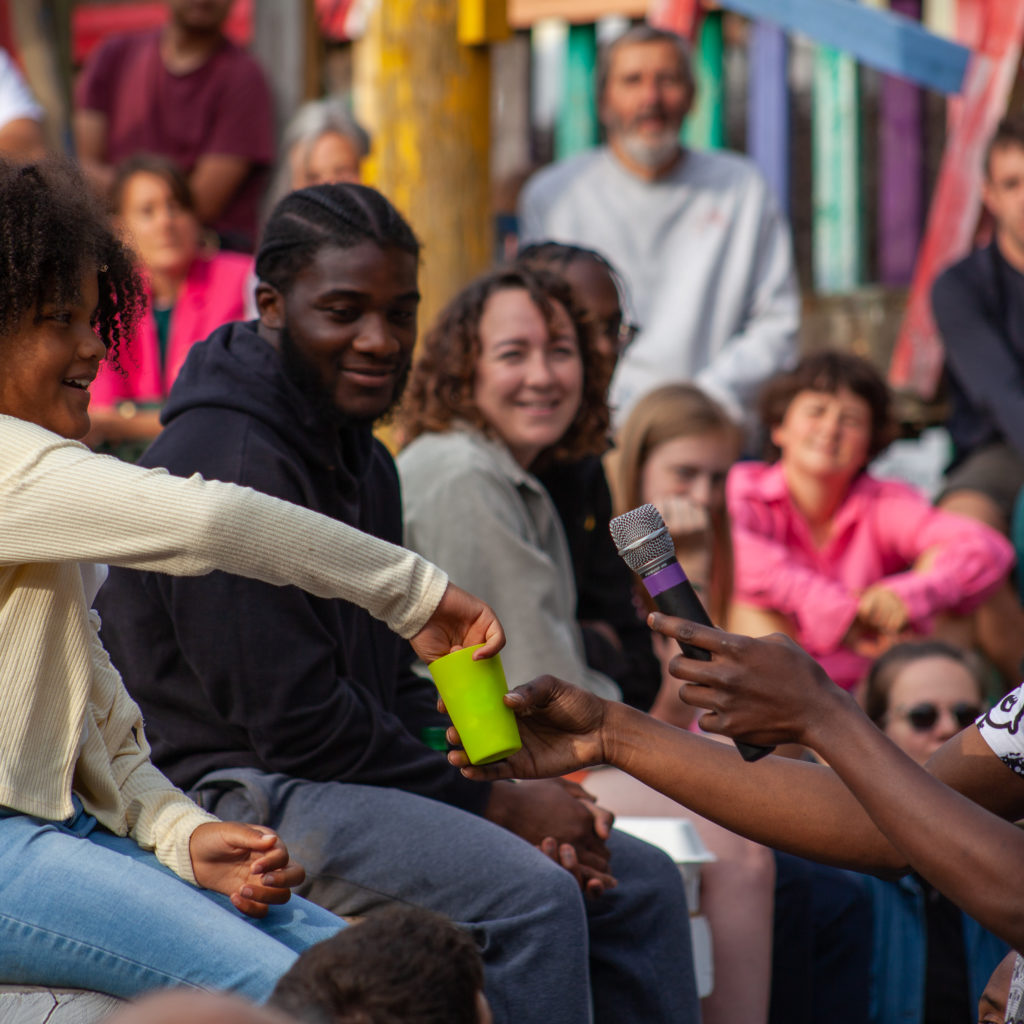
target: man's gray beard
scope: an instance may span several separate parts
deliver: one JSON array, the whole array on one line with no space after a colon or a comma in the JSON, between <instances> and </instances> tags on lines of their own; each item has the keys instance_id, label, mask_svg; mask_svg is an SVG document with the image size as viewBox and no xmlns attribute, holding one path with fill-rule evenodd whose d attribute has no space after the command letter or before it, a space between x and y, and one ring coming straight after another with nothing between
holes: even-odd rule
<instances>
[{"instance_id":1,"label":"man's gray beard","mask_svg":"<svg viewBox=\"0 0 1024 1024\"><path fill-rule=\"evenodd\" d=\"M656 139L642 138L630 133L622 133L617 141L625 153L636 163L651 170L657 170L671 163L681 150L678 134L666 132Z\"/></svg>"}]
</instances>

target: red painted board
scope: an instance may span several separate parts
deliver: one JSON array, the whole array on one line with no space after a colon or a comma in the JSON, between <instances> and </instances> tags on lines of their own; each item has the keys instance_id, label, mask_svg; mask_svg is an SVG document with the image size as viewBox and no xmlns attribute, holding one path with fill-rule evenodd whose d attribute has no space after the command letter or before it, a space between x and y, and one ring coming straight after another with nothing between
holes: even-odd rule
<instances>
[{"instance_id":1,"label":"red painted board","mask_svg":"<svg viewBox=\"0 0 1024 1024\"><path fill-rule=\"evenodd\" d=\"M658 28L674 32L693 41L696 37L697 29L702 12L700 0L651 0L648 10L647 22Z\"/></svg>"},{"instance_id":2,"label":"red painted board","mask_svg":"<svg viewBox=\"0 0 1024 1024\"><path fill-rule=\"evenodd\" d=\"M952 263L966 255L972 247L981 210L982 160L984 149L1005 111L1020 63L1024 36L1024 0L1004 0L986 7L984 32L979 49L972 55L963 90L960 115L949 134L927 222L926 231L913 276L907 307L889 370L889 382L895 387L911 390L928 400L935 395L943 364L943 353L931 313L930 290L935 277Z\"/></svg>"}]
</instances>

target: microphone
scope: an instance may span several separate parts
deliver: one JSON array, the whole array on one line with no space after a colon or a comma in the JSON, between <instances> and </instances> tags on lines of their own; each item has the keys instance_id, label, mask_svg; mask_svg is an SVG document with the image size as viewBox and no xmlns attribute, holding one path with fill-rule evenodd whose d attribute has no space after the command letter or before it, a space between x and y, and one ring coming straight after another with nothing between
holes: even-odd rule
<instances>
[{"instance_id":1,"label":"microphone","mask_svg":"<svg viewBox=\"0 0 1024 1024\"><path fill-rule=\"evenodd\" d=\"M619 555L633 572L637 574L660 612L709 626L714 625L676 558L674 543L658 509L653 504L645 504L611 519L609 529ZM776 748L733 741L745 760L755 761L771 752ZM679 642L679 646L686 657L704 661L711 660L711 652Z\"/></svg>"}]
</instances>

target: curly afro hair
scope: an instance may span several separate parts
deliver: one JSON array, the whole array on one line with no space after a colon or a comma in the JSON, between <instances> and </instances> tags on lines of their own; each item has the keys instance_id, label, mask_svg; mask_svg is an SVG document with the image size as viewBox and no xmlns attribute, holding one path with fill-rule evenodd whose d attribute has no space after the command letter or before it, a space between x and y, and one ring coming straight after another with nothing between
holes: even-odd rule
<instances>
[{"instance_id":1,"label":"curly afro hair","mask_svg":"<svg viewBox=\"0 0 1024 1024\"><path fill-rule=\"evenodd\" d=\"M81 276L95 266L99 285L99 301L93 320L95 329L107 347L109 360L116 364L121 345L127 341L144 305L144 292L129 249L118 238L102 205L93 197L76 165L65 159L53 158L33 165L18 165L0 160L0 214L5 228L0 233L0 340L13 336L26 317L50 302L75 302Z\"/></svg>"}]
</instances>

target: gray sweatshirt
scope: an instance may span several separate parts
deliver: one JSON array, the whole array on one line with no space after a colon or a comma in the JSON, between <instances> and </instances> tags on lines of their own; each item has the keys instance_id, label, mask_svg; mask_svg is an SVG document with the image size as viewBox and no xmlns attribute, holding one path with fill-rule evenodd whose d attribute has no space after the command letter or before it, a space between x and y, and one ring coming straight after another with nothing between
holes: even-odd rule
<instances>
[{"instance_id":1,"label":"gray sweatshirt","mask_svg":"<svg viewBox=\"0 0 1024 1024\"><path fill-rule=\"evenodd\" d=\"M789 230L767 184L749 160L734 153L686 151L684 159L664 178L648 183L628 172L607 148L598 148L557 163L538 172L525 186L520 200L520 233L523 244L549 238L599 250L623 276L641 333L619 362L611 393L617 423L642 394L667 382L689 380L721 402L738 421L750 420L750 410L762 383L795 360L800 307Z\"/></svg>"}]
</instances>

